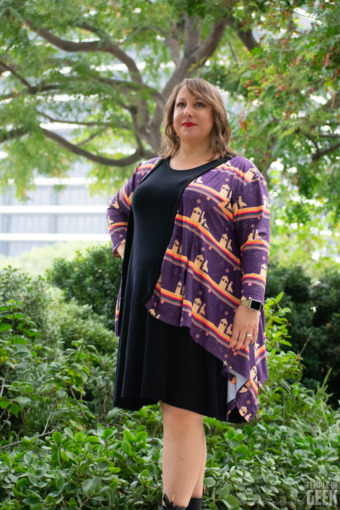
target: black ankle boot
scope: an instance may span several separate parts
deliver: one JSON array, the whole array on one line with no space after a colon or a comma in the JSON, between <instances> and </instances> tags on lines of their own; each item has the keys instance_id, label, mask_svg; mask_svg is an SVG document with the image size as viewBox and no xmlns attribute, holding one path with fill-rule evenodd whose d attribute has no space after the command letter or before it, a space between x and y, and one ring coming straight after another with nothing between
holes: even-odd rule
<instances>
[{"instance_id":1,"label":"black ankle boot","mask_svg":"<svg viewBox=\"0 0 340 510\"><path fill-rule=\"evenodd\" d=\"M187 510L201 510L202 508L203 498L191 498L191 499L187 508Z\"/></svg>"},{"instance_id":2,"label":"black ankle boot","mask_svg":"<svg viewBox=\"0 0 340 510\"><path fill-rule=\"evenodd\" d=\"M170 502L166 494L163 494L163 503L166 505L161 507L163 509L171 509L176 510L174 509L181 510L186 510L186 507L182 506L173 506L173 502Z\"/></svg>"}]
</instances>

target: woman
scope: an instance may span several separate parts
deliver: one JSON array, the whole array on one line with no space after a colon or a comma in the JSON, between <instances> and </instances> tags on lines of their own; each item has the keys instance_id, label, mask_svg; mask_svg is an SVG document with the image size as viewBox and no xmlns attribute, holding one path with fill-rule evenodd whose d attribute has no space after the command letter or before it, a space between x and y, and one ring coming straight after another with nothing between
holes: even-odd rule
<instances>
[{"instance_id":1,"label":"woman","mask_svg":"<svg viewBox=\"0 0 340 510\"><path fill-rule=\"evenodd\" d=\"M206 459L206 445L202 417L209 416L231 422L250 421L258 411L257 391L267 378L263 304L269 248L269 216L267 187L262 175L250 161L232 153L229 147L230 129L222 99L217 89L203 79L186 79L174 89L165 107L163 144L160 157L138 165L129 181L110 202L107 217L114 255L124 257L121 290L117 305L117 324L116 334L120 336L114 402L119 407L136 410L147 404L160 403L163 415L164 442L163 453L163 508L198 509L202 507L203 482Z\"/></svg>"}]
</instances>

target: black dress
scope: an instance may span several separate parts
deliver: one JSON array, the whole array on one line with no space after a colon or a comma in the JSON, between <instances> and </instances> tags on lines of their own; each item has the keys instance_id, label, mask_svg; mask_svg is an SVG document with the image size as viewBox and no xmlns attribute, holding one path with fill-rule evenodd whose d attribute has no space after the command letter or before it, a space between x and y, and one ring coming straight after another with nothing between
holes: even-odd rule
<instances>
[{"instance_id":1,"label":"black dress","mask_svg":"<svg viewBox=\"0 0 340 510\"><path fill-rule=\"evenodd\" d=\"M127 234L123 268L119 332L119 346L115 384L114 405L128 410L138 410L144 405L155 404L160 400L171 405L222 420L226 420L227 396L228 380L221 375L222 362L194 341L191 336L187 327L175 327L153 317L144 306L152 294L160 272L162 260L171 237L176 212L181 195L185 187L194 179L225 161L214 161L193 169L178 171L171 169L167 160L161 161L136 189L133 194ZM237 411L237 421L240 416Z\"/></svg>"}]
</instances>

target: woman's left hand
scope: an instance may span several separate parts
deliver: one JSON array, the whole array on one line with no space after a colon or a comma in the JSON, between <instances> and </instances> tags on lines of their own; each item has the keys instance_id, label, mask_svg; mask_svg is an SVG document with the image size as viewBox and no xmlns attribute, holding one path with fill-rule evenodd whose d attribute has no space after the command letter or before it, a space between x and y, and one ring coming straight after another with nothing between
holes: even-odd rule
<instances>
[{"instance_id":1,"label":"woman's left hand","mask_svg":"<svg viewBox=\"0 0 340 510\"><path fill-rule=\"evenodd\" d=\"M229 346L231 350L235 348L235 355L239 349L246 349L249 345L251 341L254 344L257 340L258 333L259 319L260 312L251 309L242 305L240 305L236 311L234 317L231 341Z\"/></svg>"}]
</instances>

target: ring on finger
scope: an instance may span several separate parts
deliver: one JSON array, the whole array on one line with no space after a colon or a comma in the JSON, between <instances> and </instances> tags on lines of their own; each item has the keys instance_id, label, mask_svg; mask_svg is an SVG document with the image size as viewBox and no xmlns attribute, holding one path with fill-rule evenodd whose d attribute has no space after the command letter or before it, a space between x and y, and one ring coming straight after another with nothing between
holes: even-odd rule
<instances>
[{"instance_id":1,"label":"ring on finger","mask_svg":"<svg viewBox=\"0 0 340 510\"><path fill-rule=\"evenodd\" d=\"M254 336L250 333L247 333L246 335L247 337L251 337Z\"/></svg>"}]
</instances>

